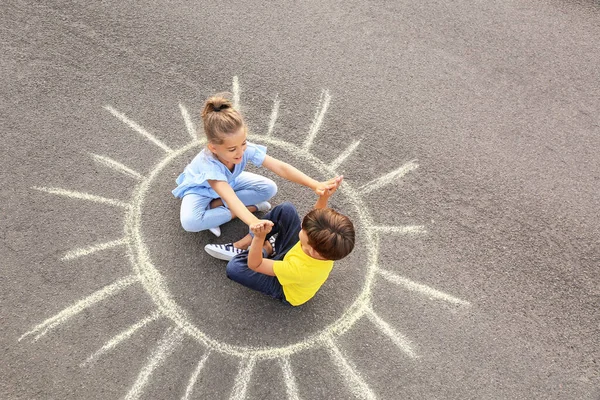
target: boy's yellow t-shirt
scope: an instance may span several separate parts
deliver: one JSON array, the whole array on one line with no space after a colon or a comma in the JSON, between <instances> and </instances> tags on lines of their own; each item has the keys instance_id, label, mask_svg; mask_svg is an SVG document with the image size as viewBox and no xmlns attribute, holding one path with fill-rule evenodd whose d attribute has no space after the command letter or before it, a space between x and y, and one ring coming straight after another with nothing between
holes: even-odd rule
<instances>
[{"instance_id":1,"label":"boy's yellow t-shirt","mask_svg":"<svg viewBox=\"0 0 600 400\"><path fill-rule=\"evenodd\" d=\"M333 260L318 260L311 257L302 250L300 241L285 255L283 260L275 261L273 265L274 274L282 286L285 297L288 302L295 306L301 305L313 297L326 280L333 267Z\"/></svg>"}]
</instances>

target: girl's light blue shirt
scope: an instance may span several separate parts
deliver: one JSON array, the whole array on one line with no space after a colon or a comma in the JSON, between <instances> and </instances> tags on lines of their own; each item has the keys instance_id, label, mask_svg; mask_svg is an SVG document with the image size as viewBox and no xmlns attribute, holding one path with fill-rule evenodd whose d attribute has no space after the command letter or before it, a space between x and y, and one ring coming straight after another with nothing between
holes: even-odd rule
<instances>
[{"instance_id":1,"label":"girl's light blue shirt","mask_svg":"<svg viewBox=\"0 0 600 400\"><path fill-rule=\"evenodd\" d=\"M235 186L235 180L243 171L248 161L252 162L255 166L261 166L265 158L267 147L247 142L247 148L243 154L242 161L234 167L233 173L207 149L205 148L185 167L184 171L176 180L177 186L172 192L175 197L181 198L187 194L193 193L213 198L218 198L219 196L209 185L208 180L212 180L227 181L232 187Z\"/></svg>"}]
</instances>

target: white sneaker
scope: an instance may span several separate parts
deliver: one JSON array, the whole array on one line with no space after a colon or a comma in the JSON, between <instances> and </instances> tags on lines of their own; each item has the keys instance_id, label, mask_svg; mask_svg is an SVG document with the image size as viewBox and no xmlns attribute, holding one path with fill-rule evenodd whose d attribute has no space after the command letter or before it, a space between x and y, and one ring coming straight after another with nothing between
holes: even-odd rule
<instances>
[{"instance_id":1,"label":"white sneaker","mask_svg":"<svg viewBox=\"0 0 600 400\"><path fill-rule=\"evenodd\" d=\"M273 250L272 254L269 256L271 257L275 256L277 254L276 251L275 245L276 239L278 235L278 233L276 233L268 239L269 242Z\"/></svg>"},{"instance_id":2,"label":"white sneaker","mask_svg":"<svg viewBox=\"0 0 600 400\"><path fill-rule=\"evenodd\" d=\"M266 201L261 202L254 205L257 209L257 211L264 212L269 211L272 207L270 203Z\"/></svg>"},{"instance_id":3,"label":"white sneaker","mask_svg":"<svg viewBox=\"0 0 600 400\"><path fill-rule=\"evenodd\" d=\"M209 244L205 246L205 251L210 255L218 259L228 261L237 255L242 253L245 250L239 249L234 247L232 243L226 244Z\"/></svg>"},{"instance_id":4,"label":"white sneaker","mask_svg":"<svg viewBox=\"0 0 600 400\"><path fill-rule=\"evenodd\" d=\"M216 237L220 237L221 235L221 231L220 227L215 227L213 228L209 228L209 231L215 235Z\"/></svg>"}]
</instances>

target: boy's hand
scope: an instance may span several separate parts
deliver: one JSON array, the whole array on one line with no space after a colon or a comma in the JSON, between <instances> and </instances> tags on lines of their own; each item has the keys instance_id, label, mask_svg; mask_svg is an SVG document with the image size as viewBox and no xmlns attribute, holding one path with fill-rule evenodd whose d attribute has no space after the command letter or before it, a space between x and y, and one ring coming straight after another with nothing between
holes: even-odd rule
<instances>
[{"instance_id":1,"label":"boy's hand","mask_svg":"<svg viewBox=\"0 0 600 400\"><path fill-rule=\"evenodd\" d=\"M343 175L335 178L333 178L327 181L328 185L328 186L320 196L329 197L334 193L335 193L341 184L343 180Z\"/></svg>"},{"instance_id":2,"label":"boy's hand","mask_svg":"<svg viewBox=\"0 0 600 400\"><path fill-rule=\"evenodd\" d=\"M250 226L250 229L252 233L256 236L260 236L261 237L266 236L271 230L273 226L274 225L272 221L268 220L259 220L258 222Z\"/></svg>"},{"instance_id":3,"label":"boy's hand","mask_svg":"<svg viewBox=\"0 0 600 400\"><path fill-rule=\"evenodd\" d=\"M314 208L319 209L327 207L327 204L330 197L338 188L341 184L343 180L343 176L339 176L331 179L324 183L327 183L327 187L324 189L323 194L320 194L314 207Z\"/></svg>"},{"instance_id":4,"label":"boy's hand","mask_svg":"<svg viewBox=\"0 0 600 400\"><path fill-rule=\"evenodd\" d=\"M322 196L331 196L337 189L343 180L343 176L338 176L327 181L320 182L314 190L317 195Z\"/></svg>"}]
</instances>

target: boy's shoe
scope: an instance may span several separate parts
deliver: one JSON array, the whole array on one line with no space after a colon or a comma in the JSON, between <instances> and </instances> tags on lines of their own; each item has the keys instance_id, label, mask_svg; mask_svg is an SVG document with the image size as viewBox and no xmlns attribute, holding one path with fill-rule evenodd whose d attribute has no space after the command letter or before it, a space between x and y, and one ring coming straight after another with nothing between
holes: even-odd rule
<instances>
[{"instance_id":1,"label":"boy's shoe","mask_svg":"<svg viewBox=\"0 0 600 400\"><path fill-rule=\"evenodd\" d=\"M205 246L205 251L210 255L218 259L228 261L235 257L236 255L240 254L245 251L234 247L232 243L226 244L209 244Z\"/></svg>"},{"instance_id":2,"label":"boy's shoe","mask_svg":"<svg viewBox=\"0 0 600 400\"><path fill-rule=\"evenodd\" d=\"M257 211L264 212L269 211L272 207L270 203L266 201L261 202L254 205L257 209Z\"/></svg>"},{"instance_id":3,"label":"boy's shoe","mask_svg":"<svg viewBox=\"0 0 600 400\"><path fill-rule=\"evenodd\" d=\"M209 231L215 235L216 237L220 237L221 235L221 230L219 226L213 228L209 228Z\"/></svg>"},{"instance_id":4,"label":"boy's shoe","mask_svg":"<svg viewBox=\"0 0 600 400\"><path fill-rule=\"evenodd\" d=\"M269 256L271 257L275 256L277 254L276 251L275 244L277 236L277 234L271 236L268 240L271 246L273 251L271 255Z\"/></svg>"}]
</instances>

